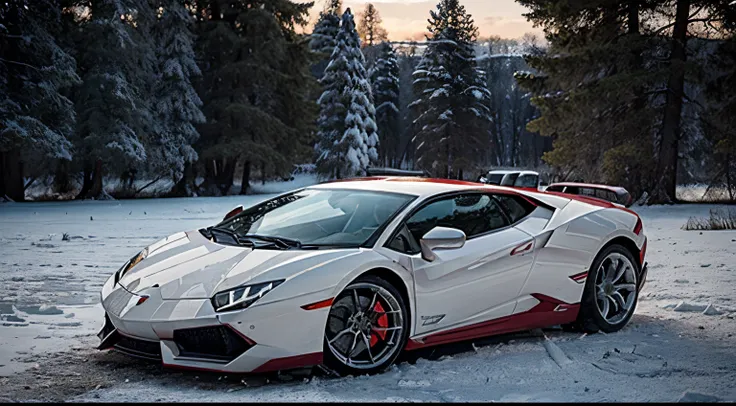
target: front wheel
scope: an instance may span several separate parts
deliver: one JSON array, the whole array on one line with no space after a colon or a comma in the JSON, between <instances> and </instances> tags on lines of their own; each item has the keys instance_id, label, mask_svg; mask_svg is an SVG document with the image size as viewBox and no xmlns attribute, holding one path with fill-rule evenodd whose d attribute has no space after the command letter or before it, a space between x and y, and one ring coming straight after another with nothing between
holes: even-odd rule
<instances>
[{"instance_id":1,"label":"front wheel","mask_svg":"<svg viewBox=\"0 0 736 406\"><path fill-rule=\"evenodd\" d=\"M341 375L371 374L383 371L393 363L405 345L409 331L409 317L406 305L401 295L395 287L383 279L373 276L360 277L347 286L335 299L330 310L325 330L324 349L324 359L325 365Z\"/></svg>"},{"instance_id":2,"label":"front wheel","mask_svg":"<svg viewBox=\"0 0 736 406\"><path fill-rule=\"evenodd\" d=\"M597 256L590 269L584 290L578 322L585 331L592 332L602 331L606 333L616 332L625 326L633 315L638 299L637 278L639 274L638 264L629 250L620 245L615 244L608 247Z\"/></svg>"}]
</instances>

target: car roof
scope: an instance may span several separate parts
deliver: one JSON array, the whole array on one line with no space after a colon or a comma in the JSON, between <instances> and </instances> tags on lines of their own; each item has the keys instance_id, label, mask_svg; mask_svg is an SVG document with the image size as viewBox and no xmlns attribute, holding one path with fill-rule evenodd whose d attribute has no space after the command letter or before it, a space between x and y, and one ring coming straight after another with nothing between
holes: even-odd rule
<instances>
[{"instance_id":1,"label":"car roof","mask_svg":"<svg viewBox=\"0 0 736 406\"><path fill-rule=\"evenodd\" d=\"M589 188L598 189L604 189L612 191L619 193L629 193L625 188L618 186L612 186L600 184L583 183L575 182L561 182L559 183L554 183L549 185L548 187L555 186L585 187Z\"/></svg>"},{"instance_id":2,"label":"car roof","mask_svg":"<svg viewBox=\"0 0 736 406\"><path fill-rule=\"evenodd\" d=\"M518 194L519 190L515 188L458 180L414 177L375 176L369 177L348 179L326 182L308 187L318 189L343 189L376 191L400 193L418 196L427 196L459 190L488 189L488 190Z\"/></svg>"}]
</instances>

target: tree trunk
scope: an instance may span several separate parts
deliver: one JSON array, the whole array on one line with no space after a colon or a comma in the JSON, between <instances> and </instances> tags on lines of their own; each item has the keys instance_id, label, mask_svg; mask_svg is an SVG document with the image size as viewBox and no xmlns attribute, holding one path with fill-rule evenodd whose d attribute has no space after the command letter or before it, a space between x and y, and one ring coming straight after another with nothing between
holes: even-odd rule
<instances>
[{"instance_id":1,"label":"tree trunk","mask_svg":"<svg viewBox=\"0 0 736 406\"><path fill-rule=\"evenodd\" d=\"M262 185L265 185L266 181L266 175L265 166L265 162L262 162L261 165L261 177Z\"/></svg>"},{"instance_id":2,"label":"tree trunk","mask_svg":"<svg viewBox=\"0 0 736 406\"><path fill-rule=\"evenodd\" d=\"M217 167L217 186L223 196L227 195L233 183L234 174L235 170L235 166L236 160L228 158L219 160Z\"/></svg>"},{"instance_id":3,"label":"tree trunk","mask_svg":"<svg viewBox=\"0 0 736 406\"><path fill-rule=\"evenodd\" d=\"M241 186L240 194L242 195L246 195L248 191L249 187L250 174L251 170L251 162L249 161L245 161L243 166L243 170Z\"/></svg>"},{"instance_id":4,"label":"tree trunk","mask_svg":"<svg viewBox=\"0 0 736 406\"><path fill-rule=\"evenodd\" d=\"M19 202L24 201L25 199L23 172L23 163L21 160L19 150L12 150L10 151L1 153L0 164L2 164L2 177L1 181L3 185L1 197L6 196L14 201Z\"/></svg>"},{"instance_id":5,"label":"tree trunk","mask_svg":"<svg viewBox=\"0 0 736 406\"><path fill-rule=\"evenodd\" d=\"M91 187L92 181L92 169L89 164L85 164L83 171L83 181L81 189L75 199L84 199L87 195Z\"/></svg>"},{"instance_id":6,"label":"tree trunk","mask_svg":"<svg viewBox=\"0 0 736 406\"><path fill-rule=\"evenodd\" d=\"M95 162L94 170L92 174L90 188L85 198L92 198L96 199L103 195L103 190L102 167L102 160L98 158Z\"/></svg>"},{"instance_id":7,"label":"tree trunk","mask_svg":"<svg viewBox=\"0 0 736 406\"><path fill-rule=\"evenodd\" d=\"M184 170L182 176L169 192L168 195L171 197L191 197L193 194L193 189L192 185L194 182L192 162L185 162Z\"/></svg>"},{"instance_id":8,"label":"tree trunk","mask_svg":"<svg viewBox=\"0 0 736 406\"><path fill-rule=\"evenodd\" d=\"M671 68L668 83L668 90L660 139L658 169L656 175L660 177L649 201L650 204L660 203L673 203L676 199L676 195L678 160L678 149L680 134L680 128L684 91L687 33L690 5L690 0L677 0L676 17L673 31L672 48L670 59Z\"/></svg>"},{"instance_id":9,"label":"tree trunk","mask_svg":"<svg viewBox=\"0 0 736 406\"><path fill-rule=\"evenodd\" d=\"M57 168L55 172L53 185L55 193L68 193L71 189L71 182L69 176L69 165L70 161L62 159L57 163Z\"/></svg>"}]
</instances>

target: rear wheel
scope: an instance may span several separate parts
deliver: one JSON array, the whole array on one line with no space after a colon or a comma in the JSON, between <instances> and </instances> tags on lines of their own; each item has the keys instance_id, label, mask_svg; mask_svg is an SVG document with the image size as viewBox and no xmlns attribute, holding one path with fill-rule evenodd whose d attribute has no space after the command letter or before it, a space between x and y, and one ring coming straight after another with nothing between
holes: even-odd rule
<instances>
[{"instance_id":1,"label":"rear wheel","mask_svg":"<svg viewBox=\"0 0 736 406\"><path fill-rule=\"evenodd\" d=\"M633 315L638 300L637 279L639 273L638 264L629 250L617 243L608 247L597 256L590 269L584 290L578 323L585 331L592 332L602 331L608 333L617 331L624 327Z\"/></svg>"},{"instance_id":2,"label":"rear wheel","mask_svg":"<svg viewBox=\"0 0 736 406\"><path fill-rule=\"evenodd\" d=\"M324 351L324 361L326 366L342 375L372 374L383 371L393 363L406 343L408 332L408 322L409 318L407 308L401 295L396 288L386 281L373 275L359 278L347 286L335 299L330 310L325 330Z\"/></svg>"}]
</instances>

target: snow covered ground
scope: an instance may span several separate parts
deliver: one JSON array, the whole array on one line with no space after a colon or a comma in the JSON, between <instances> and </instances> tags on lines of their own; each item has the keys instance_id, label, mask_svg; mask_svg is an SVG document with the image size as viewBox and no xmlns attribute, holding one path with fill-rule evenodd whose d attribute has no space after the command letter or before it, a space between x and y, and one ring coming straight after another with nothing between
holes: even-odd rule
<instances>
[{"instance_id":1,"label":"snow covered ground","mask_svg":"<svg viewBox=\"0 0 736 406\"><path fill-rule=\"evenodd\" d=\"M174 232L211 225L237 204L252 205L270 195L211 198L0 204L0 385L6 389L0 400L159 401L668 401L694 398L736 401L736 231L685 231L680 228L690 216L706 216L713 205L637 207L649 238L648 260L650 272L636 314L629 326L617 334L585 336L553 329L441 347L420 354L417 362L403 362L382 375L340 378L321 377L270 382L209 374L169 371L116 354L93 350L102 317L98 291L107 277L143 247Z\"/></svg>"}]
</instances>

